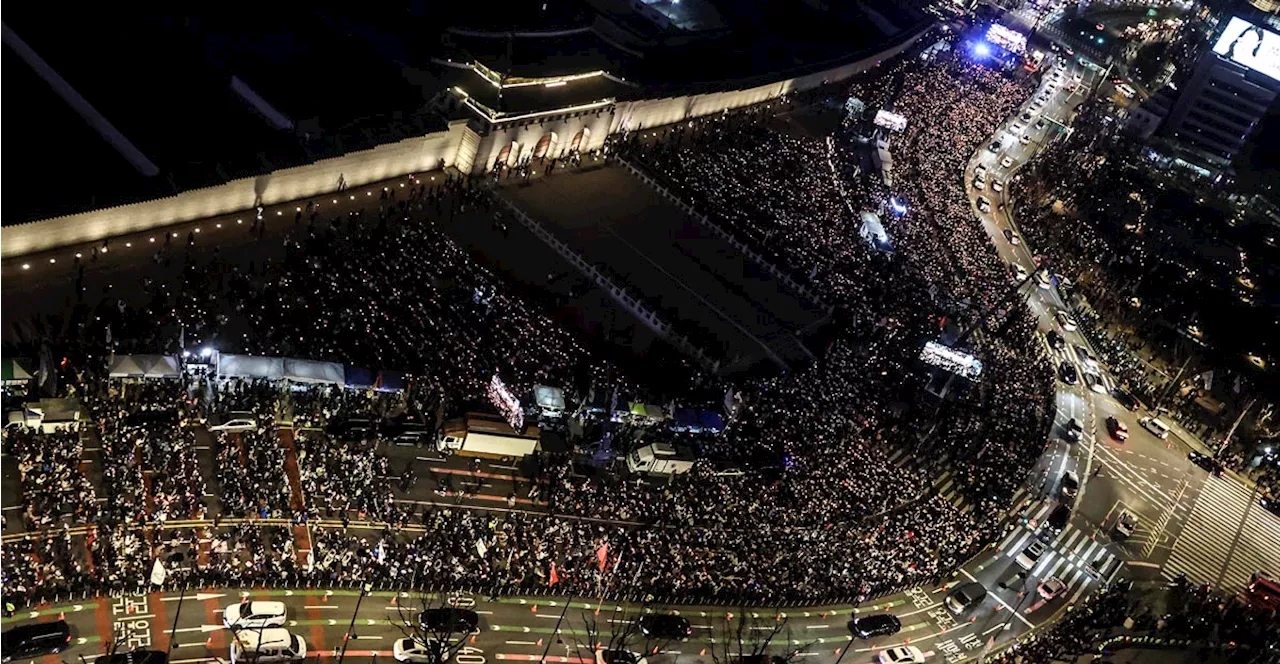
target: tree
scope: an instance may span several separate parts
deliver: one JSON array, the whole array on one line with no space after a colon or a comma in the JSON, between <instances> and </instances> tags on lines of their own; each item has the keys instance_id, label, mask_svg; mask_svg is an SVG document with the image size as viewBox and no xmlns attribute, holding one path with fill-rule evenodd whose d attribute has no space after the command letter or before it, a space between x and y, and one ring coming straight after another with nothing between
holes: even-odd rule
<instances>
[{"instance_id":1,"label":"tree","mask_svg":"<svg viewBox=\"0 0 1280 664\"><path fill-rule=\"evenodd\" d=\"M393 622L405 638L409 638L414 649L427 658L428 664L447 664L460 654L472 654L467 644L470 637L478 631L478 615L471 609L475 602L469 598L455 595L442 595L435 597L422 592L412 601L398 602L397 607L398 620Z\"/></svg>"},{"instance_id":2,"label":"tree","mask_svg":"<svg viewBox=\"0 0 1280 664\"><path fill-rule=\"evenodd\" d=\"M787 627L788 619L784 614L764 615L741 607L739 615L730 614L720 621L718 629L713 628L713 641L709 652L715 664L792 664L800 653L814 645L816 641L794 647L791 632ZM779 635L783 635L782 644L785 648L780 652L770 650Z\"/></svg>"}]
</instances>

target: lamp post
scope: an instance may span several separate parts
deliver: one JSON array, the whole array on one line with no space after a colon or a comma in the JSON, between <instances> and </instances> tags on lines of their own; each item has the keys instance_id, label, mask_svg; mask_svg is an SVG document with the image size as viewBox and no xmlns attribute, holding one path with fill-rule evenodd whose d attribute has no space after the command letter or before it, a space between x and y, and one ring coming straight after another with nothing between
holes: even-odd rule
<instances>
[{"instance_id":1,"label":"lamp post","mask_svg":"<svg viewBox=\"0 0 1280 664\"><path fill-rule=\"evenodd\" d=\"M364 596L372 591L372 584L366 583L361 587L361 591L357 599L356 605L352 615L351 620L344 636L342 650L338 659L338 664L342 664L350 641L352 637L352 633L358 612Z\"/></svg>"}]
</instances>

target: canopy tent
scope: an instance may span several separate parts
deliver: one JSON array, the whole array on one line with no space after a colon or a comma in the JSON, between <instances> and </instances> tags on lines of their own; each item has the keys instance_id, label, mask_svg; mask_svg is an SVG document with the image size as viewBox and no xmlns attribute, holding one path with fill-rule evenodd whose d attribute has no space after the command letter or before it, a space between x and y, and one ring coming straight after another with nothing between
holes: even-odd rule
<instances>
[{"instance_id":1,"label":"canopy tent","mask_svg":"<svg viewBox=\"0 0 1280 664\"><path fill-rule=\"evenodd\" d=\"M394 371L386 371L374 372L366 368L351 366L344 366L344 378L340 383L351 389L374 389L380 391L401 391L405 389L406 383L402 372Z\"/></svg>"},{"instance_id":2,"label":"canopy tent","mask_svg":"<svg viewBox=\"0 0 1280 664\"><path fill-rule=\"evenodd\" d=\"M132 357L148 378L179 378L181 374L177 357L158 355L133 355Z\"/></svg>"},{"instance_id":3,"label":"canopy tent","mask_svg":"<svg viewBox=\"0 0 1280 664\"><path fill-rule=\"evenodd\" d=\"M25 383L33 378L32 374L23 367L21 365L18 360L11 358L3 358L0 362L0 370L2 370L3 383L6 385L16 385Z\"/></svg>"},{"instance_id":4,"label":"canopy tent","mask_svg":"<svg viewBox=\"0 0 1280 664\"><path fill-rule=\"evenodd\" d=\"M280 358L224 354L220 354L218 358L217 374L221 377L238 377L280 379L284 377L284 360Z\"/></svg>"},{"instance_id":5,"label":"canopy tent","mask_svg":"<svg viewBox=\"0 0 1280 664\"><path fill-rule=\"evenodd\" d=\"M564 412L566 404L563 391L562 389L541 385L534 385L533 389L536 404L545 414L552 415L558 415Z\"/></svg>"},{"instance_id":6,"label":"canopy tent","mask_svg":"<svg viewBox=\"0 0 1280 664\"><path fill-rule=\"evenodd\" d=\"M337 363L285 358L283 362L284 377L291 381L307 383L327 383L341 385L345 384L345 373L343 365Z\"/></svg>"},{"instance_id":7,"label":"canopy tent","mask_svg":"<svg viewBox=\"0 0 1280 664\"><path fill-rule=\"evenodd\" d=\"M147 374L140 365L135 357L130 355L116 355L109 369L109 377L114 378L139 378L143 377Z\"/></svg>"}]
</instances>

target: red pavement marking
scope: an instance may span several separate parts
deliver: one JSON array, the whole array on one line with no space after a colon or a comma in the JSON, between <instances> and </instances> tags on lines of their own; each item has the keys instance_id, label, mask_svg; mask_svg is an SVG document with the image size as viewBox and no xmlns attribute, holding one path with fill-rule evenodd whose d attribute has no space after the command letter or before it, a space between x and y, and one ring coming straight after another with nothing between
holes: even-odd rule
<instances>
[{"instance_id":1,"label":"red pavement marking","mask_svg":"<svg viewBox=\"0 0 1280 664\"><path fill-rule=\"evenodd\" d=\"M333 654L327 647L324 637L326 625L312 624L309 629L309 635L307 641L308 655L329 656ZM304 609L308 620L337 619L344 629L351 616L347 614L345 621L339 616L322 615L332 613L346 614L344 611L327 611L316 609ZM313 602L317 605L322 604L324 595L311 596L308 601ZM336 647L341 648L340 641ZM348 655L352 654L349 650Z\"/></svg>"},{"instance_id":2,"label":"red pavement marking","mask_svg":"<svg viewBox=\"0 0 1280 664\"><path fill-rule=\"evenodd\" d=\"M114 634L112 606L114 600L110 597L100 597L98 600L98 605L94 610L94 620L96 627L96 633L102 638L98 646L99 651L104 651L109 646ZM72 636L89 636L82 634L78 635L74 634Z\"/></svg>"},{"instance_id":3,"label":"red pavement marking","mask_svg":"<svg viewBox=\"0 0 1280 664\"><path fill-rule=\"evenodd\" d=\"M305 567L308 561L308 555L311 551L312 545L309 528L304 525L297 525L292 527L292 531L294 540L294 546L296 561L298 565Z\"/></svg>"},{"instance_id":4,"label":"red pavement marking","mask_svg":"<svg viewBox=\"0 0 1280 664\"><path fill-rule=\"evenodd\" d=\"M215 613L215 610L222 608L221 602L231 603L237 600L230 594L225 598L205 599L204 606L205 624L223 624L222 613ZM206 635L200 634L205 638L211 654L220 657L219 652L225 652L229 655L229 643L226 630L217 630Z\"/></svg>"},{"instance_id":5,"label":"red pavement marking","mask_svg":"<svg viewBox=\"0 0 1280 664\"><path fill-rule=\"evenodd\" d=\"M529 482L530 480L514 473L506 474L483 472L474 472L464 469L442 468L433 468L431 472L469 477L481 477L489 479L496 479L525 482ZM541 479L537 482L541 484L546 484L548 480Z\"/></svg>"}]
</instances>

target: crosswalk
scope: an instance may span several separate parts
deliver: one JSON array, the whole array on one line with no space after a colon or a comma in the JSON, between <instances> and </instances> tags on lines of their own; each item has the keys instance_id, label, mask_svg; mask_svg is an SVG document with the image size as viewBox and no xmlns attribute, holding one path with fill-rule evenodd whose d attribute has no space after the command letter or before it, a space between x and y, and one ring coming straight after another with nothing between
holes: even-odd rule
<instances>
[{"instance_id":1,"label":"crosswalk","mask_svg":"<svg viewBox=\"0 0 1280 664\"><path fill-rule=\"evenodd\" d=\"M1099 371L1091 371L1086 363L1080 356L1074 344L1067 344L1061 349L1053 349L1049 344L1046 337L1041 333L1040 338L1055 369L1061 362L1066 361L1076 366L1080 372L1080 376L1082 387L1084 372L1097 373L1109 394L1116 386L1114 379L1105 371L1105 367L1098 366Z\"/></svg>"},{"instance_id":2,"label":"crosswalk","mask_svg":"<svg viewBox=\"0 0 1280 664\"><path fill-rule=\"evenodd\" d=\"M1182 572L1194 583L1205 583L1229 589L1239 589L1247 583L1252 573L1280 574L1280 519L1257 505L1257 496L1248 488L1229 478L1207 477L1201 491L1161 573L1164 578L1172 579Z\"/></svg>"},{"instance_id":3,"label":"crosswalk","mask_svg":"<svg viewBox=\"0 0 1280 664\"><path fill-rule=\"evenodd\" d=\"M1095 539L1070 523L1046 545L1046 549L1030 572L1029 576L1044 579L1056 577L1066 583L1069 602L1075 602L1091 585L1112 581L1120 567L1113 567L1105 579L1099 577L1098 572L1106 570L1117 557L1103 542ZM1001 557L1013 560L1036 538L1036 530L1024 525L1013 530L1000 542L998 550ZM1047 502L1033 521L1037 523L1043 520L1052 504Z\"/></svg>"}]
</instances>

